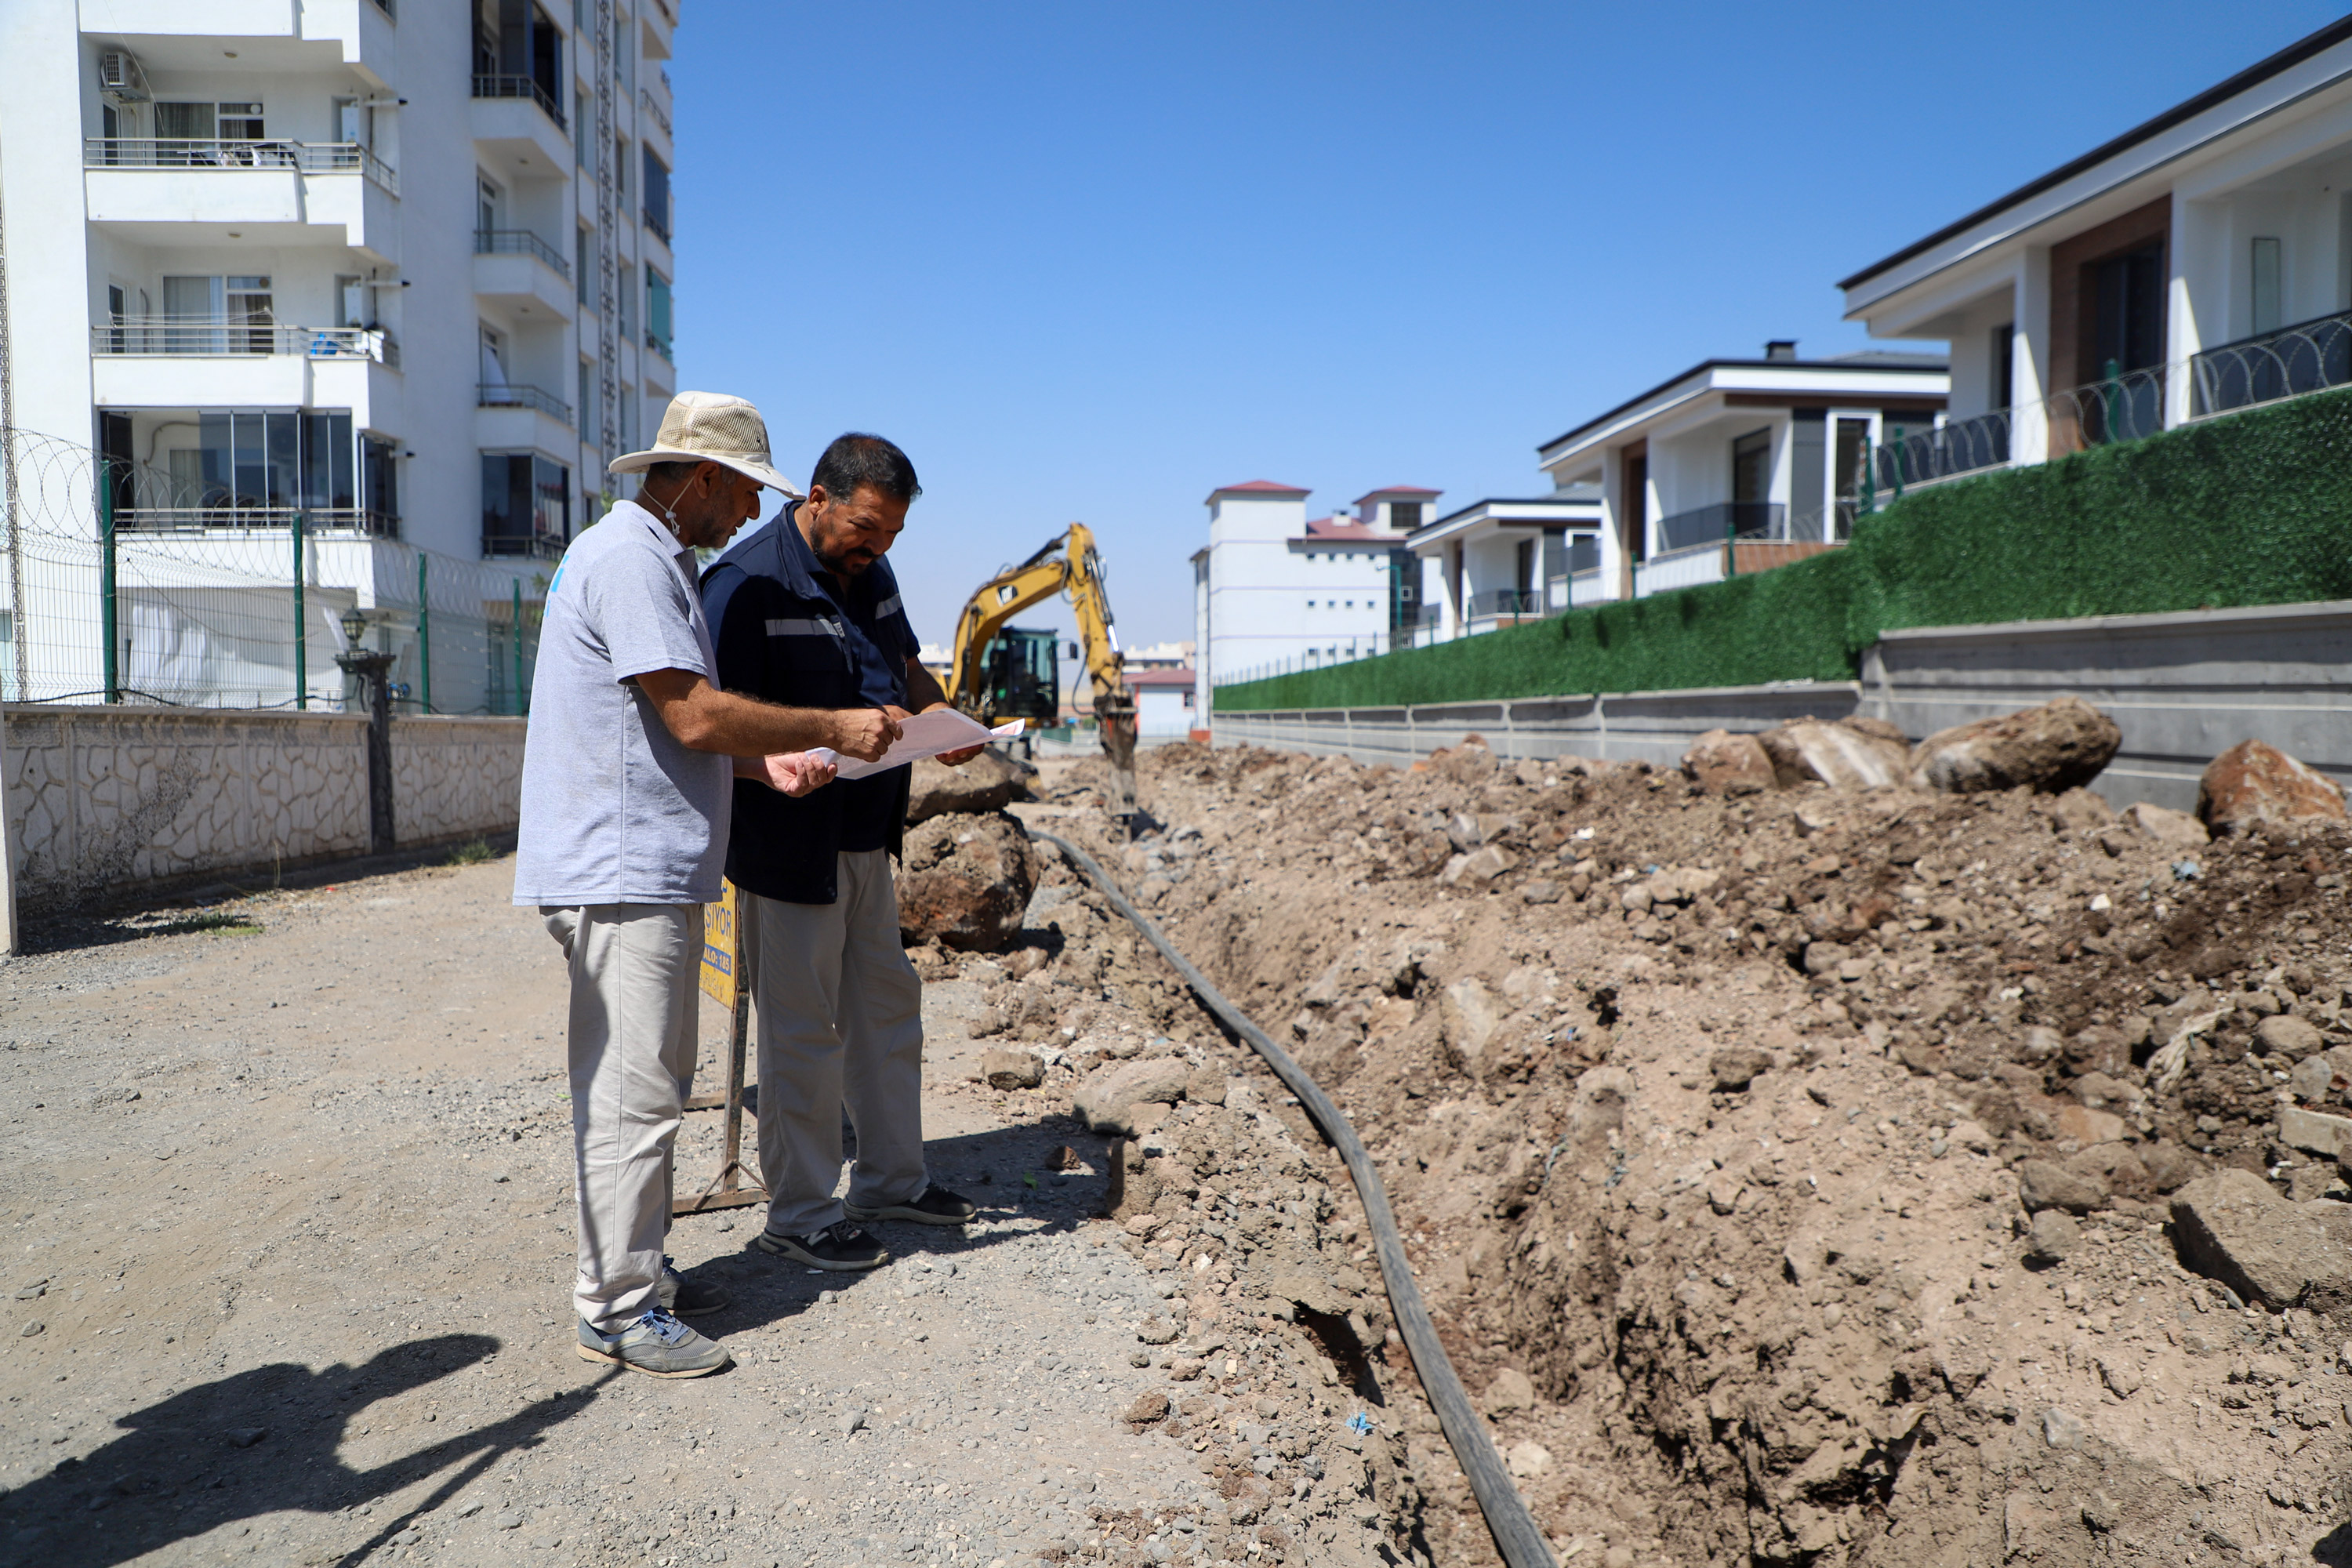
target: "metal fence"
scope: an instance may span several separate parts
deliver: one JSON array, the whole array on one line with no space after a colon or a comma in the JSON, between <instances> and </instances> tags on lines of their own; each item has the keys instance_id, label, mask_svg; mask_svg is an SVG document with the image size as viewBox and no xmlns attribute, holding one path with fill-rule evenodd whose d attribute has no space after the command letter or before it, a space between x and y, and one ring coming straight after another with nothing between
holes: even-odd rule
<instances>
[{"instance_id":1,"label":"metal fence","mask_svg":"<svg viewBox=\"0 0 2352 1568\"><path fill-rule=\"evenodd\" d=\"M394 655L390 677L396 709L415 714L526 713L540 616L551 565L533 562L523 571L423 551L388 536L397 521L342 509L266 508L192 517L187 526L165 530L121 527L117 502L168 489L171 477L56 437L0 429L0 698L10 701L122 702L196 707L344 710L360 703L357 683L336 662L355 647Z\"/></svg>"}]
</instances>

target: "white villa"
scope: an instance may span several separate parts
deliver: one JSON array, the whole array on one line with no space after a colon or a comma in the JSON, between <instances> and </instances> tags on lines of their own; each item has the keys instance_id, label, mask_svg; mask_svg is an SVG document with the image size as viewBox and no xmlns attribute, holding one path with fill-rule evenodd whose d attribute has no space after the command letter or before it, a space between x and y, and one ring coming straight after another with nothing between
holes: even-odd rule
<instances>
[{"instance_id":1,"label":"white villa","mask_svg":"<svg viewBox=\"0 0 2352 1568\"><path fill-rule=\"evenodd\" d=\"M1429 585L1415 629L1419 642L1442 641L1557 613L1592 598L1573 596L1597 569L1602 516L1601 487L1589 483L1568 486L1553 496L1537 499L1486 499L1436 520L1412 534L1407 545L1422 564L1421 579Z\"/></svg>"},{"instance_id":2,"label":"white villa","mask_svg":"<svg viewBox=\"0 0 2352 1568\"><path fill-rule=\"evenodd\" d=\"M1775 340L1759 359L1709 359L1544 444L1538 458L1562 493L1599 494L1597 548L1570 574L1566 598L1575 605L1637 597L1760 571L1835 546L1849 537L1858 506L1865 451L1905 432L1931 430L1942 416L1948 390L1947 365L1937 356L1873 351L1819 360L1801 359L1794 341Z\"/></svg>"},{"instance_id":3,"label":"white villa","mask_svg":"<svg viewBox=\"0 0 2352 1568\"><path fill-rule=\"evenodd\" d=\"M1880 338L1948 340L1952 370L1948 418L1902 443L1901 476L1911 484L2046 458L2352 381L2352 16L2346 17L1842 281L1847 313Z\"/></svg>"},{"instance_id":4,"label":"white villa","mask_svg":"<svg viewBox=\"0 0 2352 1568\"><path fill-rule=\"evenodd\" d=\"M105 646L109 688L177 679L171 700L341 703L339 608L373 611L366 637L400 656L394 677L413 692L421 584L435 570L457 582L462 606L435 602L436 639L532 599L570 539L599 514L606 459L651 432L673 391L669 84L676 0L25 0L0 8L0 191L4 191L8 395L20 439L47 437L102 455L123 578L278 574L286 627L295 626L293 562L303 563L305 673L297 684L292 635L239 645L161 597L123 607L119 647L89 628L87 651L49 644L8 659L10 694L88 690ZM439 711L518 710L520 630L512 649L436 647L430 702Z\"/></svg>"}]
</instances>

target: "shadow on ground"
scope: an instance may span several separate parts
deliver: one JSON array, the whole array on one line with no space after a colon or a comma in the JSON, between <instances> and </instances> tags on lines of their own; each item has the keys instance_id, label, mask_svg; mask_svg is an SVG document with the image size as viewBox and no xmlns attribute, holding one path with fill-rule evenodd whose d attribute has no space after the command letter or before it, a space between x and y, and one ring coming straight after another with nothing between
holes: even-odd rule
<instances>
[{"instance_id":1,"label":"shadow on ground","mask_svg":"<svg viewBox=\"0 0 2352 1568\"><path fill-rule=\"evenodd\" d=\"M441 1505L509 1451L536 1445L546 1431L587 1406L608 1380L540 1400L499 1421L466 1430L371 1469L352 1469L340 1453L352 1421L378 1401L397 1397L483 1361L502 1347L488 1335L453 1333L388 1347L360 1367L337 1364L315 1373L297 1363L272 1363L192 1387L119 1419L125 1433L83 1459L68 1459L52 1471L0 1496L0 1563L61 1568L108 1568L236 1521L288 1510L323 1513L380 1499L442 1471L448 1472L425 1499L379 1523L369 1538L334 1561L343 1565L362 1563L415 1520Z\"/></svg>"}]
</instances>

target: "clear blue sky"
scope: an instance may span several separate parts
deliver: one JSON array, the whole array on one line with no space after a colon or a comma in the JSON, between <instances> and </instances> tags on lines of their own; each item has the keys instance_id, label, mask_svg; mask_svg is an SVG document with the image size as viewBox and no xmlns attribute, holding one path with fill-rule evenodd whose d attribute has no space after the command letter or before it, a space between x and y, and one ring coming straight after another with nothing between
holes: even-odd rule
<instances>
[{"instance_id":1,"label":"clear blue sky","mask_svg":"<svg viewBox=\"0 0 2352 1568\"><path fill-rule=\"evenodd\" d=\"M883 432L910 452L926 489L893 555L919 633L942 641L971 588L1076 520L1097 530L1126 644L1191 636L1190 554L1205 541L1204 496L1217 485L1262 477L1312 488L1310 516L1391 482L1443 488L1442 510L1485 497L1543 494L1535 446L1690 363L1794 336L1809 356L1863 347L1832 282L2316 28L2340 13L2310 0L1980 3L1958 11L1856 5L925 4L687 0L670 71L676 90L679 384L750 395L763 407L785 472L804 477L825 440L850 427ZM1022 622L1068 626L1062 608Z\"/></svg>"}]
</instances>

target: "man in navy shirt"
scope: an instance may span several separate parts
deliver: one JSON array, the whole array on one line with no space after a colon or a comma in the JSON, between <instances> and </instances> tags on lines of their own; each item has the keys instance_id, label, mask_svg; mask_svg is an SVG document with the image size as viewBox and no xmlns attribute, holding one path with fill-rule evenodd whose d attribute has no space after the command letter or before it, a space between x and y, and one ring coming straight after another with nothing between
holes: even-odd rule
<instances>
[{"instance_id":1,"label":"man in navy shirt","mask_svg":"<svg viewBox=\"0 0 2352 1568\"><path fill-rule=\"evenodd\" d=\"M971 1204L929 1181L922 1150L920 983L902 948L889 858L902 837L910 772L903 766L793 798L759 786L735 788L726 876L742 891L758 1026L758 1153L771 1201L766 1228L755 1245L813 1268L842 1271L875 1268L890 1255L855 1223L893 1219L954 1226L972 1217ZM885 560L920 488L907 456L881 437L848 433L833 441L818 462L806 498L737 543L703 574L701 593L715 640L720 689L802 709L879 709L894 719L947 705L937 681L923 668L893 574ZM833 1195L842 1164L841 1111L846 1107L859 1144L845 1205ZM957 764L978 748L940 759Z\"/></svg>"}]
</instances>

